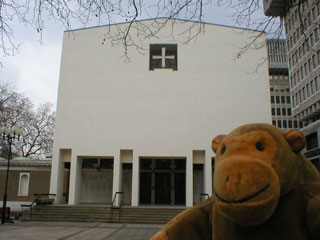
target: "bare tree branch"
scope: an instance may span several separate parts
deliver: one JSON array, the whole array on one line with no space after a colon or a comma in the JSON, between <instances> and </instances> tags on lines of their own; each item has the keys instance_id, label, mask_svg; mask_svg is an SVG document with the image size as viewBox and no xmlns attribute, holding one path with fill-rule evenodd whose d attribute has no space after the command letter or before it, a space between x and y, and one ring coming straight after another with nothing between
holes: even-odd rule
<instances>
[{"instance_id":1,"label":"bare tree branch","mask_svg":"<svg viewBox=\"0 0 320 240\"><path fill-rule=\"evenodd\" d=\"M61 24L66 30L70 30L74 24L79 24L83 27L95 24L99 25L103 24L111 26L112 24L120 22L126 22L126 25L122 24L113 25L113 32L107 27L101 44L123 45L123 57L125 61L130 61L129 54L130 48L134 49L143 54L149 48L143 45L144 40L153 37L157 38L159 34L169 22L172 30L171 36L174 41L177 35L182 43L187 43L194 40L204 32L203 15L205 8L213 4L213 0L99 0L87 0L83 1L75 0L23 0L19 1L9 0L0 0L0 47L4 56L14 55L18 50L20 43L16 44L12 22L18 21L33 27L39 35L40 41L48 19L52 19ZM230 16L233 20L235 25L246 29L255 30L257 34L252 34L252 31L243 31L250 34L249 41L243 46L238 46L240 50L236 53L235 58L240 57L251 49L255 49L261 47L259 40L262 34L267 33L269 38L283 38L284 34L284 28L282 19L271 17L260 17L262 10L261 0L216 0L217 7L222 7L230 9ZM178 33L174 32L174 26L176 23L176 19L180 19L189 21L193 23L187 26L183 31ZM288 5L289 9L299 7L299 16L304 36L307 40L306 30L304 26L305 16L301 15L300 6L306 0L300 0L296 5ZM141 20L146 18L151 18L152 22L151 26L146 24Z\"/></svg>"},{"instance_id":2,"label":"bare tree branch","mask_svg":"<svg viewBox=\"0 0 320 240\"><path fill-rule=\"evenodd\" d=\"M41 158L52 154L54 125L55 119L55 114L52 110L52 106L48 103L41 105L36 110L30 100L22 95L14 91L12 87L8 84L4 84L0 83L0 127L13 127L13 126L21 128L24 132L22 141L16 142L13 148L13 156L19 156L37 158ZM6 157L7 153L7 148L6 141L0 141L0 156Z\"/></svg>"}]
</instances>

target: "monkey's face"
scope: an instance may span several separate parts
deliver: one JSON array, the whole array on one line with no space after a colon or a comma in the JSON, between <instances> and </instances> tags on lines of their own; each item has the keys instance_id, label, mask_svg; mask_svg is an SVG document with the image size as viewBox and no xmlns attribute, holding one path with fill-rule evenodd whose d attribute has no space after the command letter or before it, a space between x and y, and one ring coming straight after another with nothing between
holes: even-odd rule
<instances>
[{"instance_id":1,"label":"monkey's face","mask_svg":"<svg viewBox=\"0 0 320 240\"><path fill-rule=\"evenodd\" d=\"M285 132L269 124L249 124L240 127L234 130L228 135L220 135L214 138L212 142L212 148L216 154L215 175L215 186L216 204L218 209L227 219L236 224L244 226L249 226L258 225L266 221L270 218L277 206L280 197L289 192L296 186L299 179L299 174L300 158L298 155L305 145L305 137L299 130L292 130Z\"/></svg>"},{"instance_id":2,"label":"monkey's face","mask_svg":"<svg viewBox=\"0 0 320 240\"><path fill-rule=\"evenodd\" d=\"M273 213L277 205L280 195L280 184L278 175L275 168L274 157L278 149L277 144L271 135L264 131L257 130L240 136L229 135L224 137L220 136L220 140L215 139L213 143L218 146L213 147L217 154L216 158L214 182L215 182L215 191L217 207L225 217L234 223L245 226L257 225L266 221Z\"/></svg>"}]
</instances>

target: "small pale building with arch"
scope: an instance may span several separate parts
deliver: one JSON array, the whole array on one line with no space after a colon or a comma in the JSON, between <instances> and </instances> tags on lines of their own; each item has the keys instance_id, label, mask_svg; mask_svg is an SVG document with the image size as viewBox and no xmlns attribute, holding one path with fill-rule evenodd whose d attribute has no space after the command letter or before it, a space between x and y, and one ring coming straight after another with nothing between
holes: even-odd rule
<instances>
[{"instance_id":1,"label":"small pale building with arch","mask_svg":"<svg viewBox=\"0 0 320 240\"><path fill-rule=\"evenodd\" d=\"M21 157L17 157L10 160L10 169L8 177L8 181L7 200L8 198L7 206L11 208L11 211L16 212L21 212L21 204L30 204L35 198L34 194L49 193L51 171L51 167L52 159L48 158L39 160ZM0 157L0 203L2 207L6 178L8 160ZM67 174L67 171L64 173Z\"/></svg>"}]
</instances>

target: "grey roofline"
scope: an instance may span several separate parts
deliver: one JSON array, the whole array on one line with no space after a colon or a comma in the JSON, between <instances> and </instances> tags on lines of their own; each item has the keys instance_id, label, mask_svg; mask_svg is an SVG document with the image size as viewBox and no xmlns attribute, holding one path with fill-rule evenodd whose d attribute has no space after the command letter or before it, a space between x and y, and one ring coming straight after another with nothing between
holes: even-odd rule
<instances>
[{"instance_id":1,"label":"grey roofline","mask_svg":"<svg viewBox=\"0 0 320 240\"><path fill-rule=\"evenodd\" d=\"M122 22L109 24L99 25L88 27L79 28L67 30L63 31L65 32L69 32L83 30L89 29L115 25L126 24L130 23L130 21L126 22ZM201 23L211 25L226 27L238 29L251 31L267 33L265 31L257 30L241 27L232 26L228 25L211 23L207 22L200 22ZM190 20L181 19L177 18L160 17L158 18L152 18L137 20L135 20L135 22L150 21L150 20L163 19L169 19L183 21L187 22L200 23L196 21Z\"/></svg>"}]
</instances>

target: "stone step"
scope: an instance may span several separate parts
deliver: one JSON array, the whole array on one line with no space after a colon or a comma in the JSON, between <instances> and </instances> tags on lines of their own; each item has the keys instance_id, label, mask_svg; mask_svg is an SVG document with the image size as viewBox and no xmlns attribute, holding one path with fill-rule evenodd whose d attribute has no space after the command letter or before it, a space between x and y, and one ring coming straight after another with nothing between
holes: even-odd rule
<instances>
[{"instance_id":1,"label":"stone step","mask_svg":"<svg viewBox=\"0 0 320 240\"><path fill-rule=\"evenodd\" d=\"M141 223L160 224L164 224L184 210L184 208L160 208L128 207L124 207L121 209L120 220L119 217L119 210L113 210L113 216L111 217L112 213L110 207L100 206L83 206L50 205L46 206L35 206L32 210L32 218L30 214L30 210L25 210L23 216L23 221L64 221L87 222L109 222L132 223Z\"/></svg>"},{"instance_id":2,"label":"stone step","mask_svg":"<svg viewBox=\"0 0 320 240\"><path fill-rule=\"evenodd\" d=\"M142 220L144 219L138 220L133 220L135 221L124 219L120 219L120 221L117 220L119 219L112 219L110 222L110 219L95 219L95 220L83 218L84 219L75 219L57 218L44 218L40 217L42 218L23 219L23 221L37 221L41 222L45 221L56 222L88 222L107 223L122 223L146 224L165 224L171 220L153 220L151 223L150 220Z\"/></svg>"},{"instance_id":3,"label":"stone step","mask_svg":"<svg viewBox=\"0 0 320 240\"><path fill-rule=\"evenodd\" d=\"M78 209L97 210L110 210L110 207L99 207L81 206L68 206L50 205L45 206L41 205L43 206L34 206L34 208L40 209L44 209L48 210L53 209L63 209L74 210ZM152 208L134 207L122 207L122 210L144 211L163 211L163 210L175 212L173 211L181 211L186 209L182 207L180 208Z\"/></svg>"},{"instance_id":4,"label":"stone step","mask_svg":"<svg viewBox=\"0 0 320 240\"><path fill-rule=\"evenodd\" d=\"M107 213L108 214L112 212L110 209L96 210L92 209L48 209L40 208L42 209L33 208L33 212L44 212L48 213L55 212L59 212L64 213L62 212L69 213L80 213L78 212L84 213L99 214L103 214ZM133 213L144 214L161 214L159 215L166 214L177 214L181 212L182 212L183 209L175 211L169 211L165 209L152 211L143 211L128 209L121 209L121 213L129 214ZM120 211L118 209L114 209L113 212L116 213Z\"/></svg>"},{"instance_id":5,"label":"stone step","mask_svg":"<svg viewBox=\"0 0 320 240\"><path fill-rule=\"evenodd\" d=\"M35 212L41 213L45 213L50 214L54 213L75 214L79 213L88 214L110 214L113 212L108 210L104 211L99 211L81 210L76 211L64 210L50 210L40 209L42 210L33 209L32 212L37 213ZM121 214L131 214L148 215L152 214L163 215L174 215L180 213L181 211L170 212L166 211L165 210L160 212L154 211L143 212L135 211L131 211L121 210ZM115 214L119 213L119 210L115 210L114 209L113 214ZM23 212L28 212L26 211L25 211Z\"/></svg>"},{"instance_id":6,"label":"stone step","mask_svg":"<svg viewBox=\"0 0 320 240\"><path fill-rule=\"evenodd\" d=\"M106 222L119 223L117 222L124 223L138 223L157 224L164 224L171 220L171 218L164 219L152 218L127 218L121 217L120 220L117 218L112 218L110 221L110 218L91 218L81 217L74 218L58 217L38 216L32 216L32 218L30 217L24 217L23 220L26 221L55 221L64 222L62 221L69 222L67 221L74 222Z\"/></svg>"},{"instance_id":7,"label":"stone step","mask_svg":"<svg viewBox=\"0 0 320 240\"><path fill-rule=\"evenodd\" d=\"M74 217L56 216L48 216L36 215L31 216L24 216L23 220L40 219L62 219L60 220L66 219L64 220L71 219L87 219L92 221L95 220L103 220L107 222L111 221L109 220L111 219L108 217L92 217L80 216ZM164 218L151 217L147 218L139 218L135 217L131 218L129 217L121 216L120 220L125 220L126 222L131 221L167 221L173 218L170 217ZM117 220L120 218L116 217L112 217L111 220Z\"/></svg>"},{"instance_id":8,"label":"stone step","mask_svg":"<svg viewBox=\"0 0 320 240\"><path fill-rule=\"evenodd\" d=\"M39 210L33 209L32 212L47 213L49 214L54 213L62 213L71 214L75 213L94 214L111 214L112 212L110 211L82 211L84 210L75 211L61 210L63 211L55 210ZM174 215L179 213L182 211L172 212L163 211L161 212L150 212L152 211L146 212L127 211L121 211L122 214L132 214L147 215L151 214L164 215L169 215L173 214ZM115 213L114 214L119 212L118 210L114 210L113 213ZM28 211L23 211L26 212Z\"/></svg>"},{"instance_id":9,"label":"stone step","mask_svg":"<svg viewBox=\"0 0 320 240\"><path fill-rule=\"evenodd\" d=\"M35 216L49 216L56 217L54 216L69 217L79 217L84 216L90 218L96 218L100 217L109 218L112 216L114 217L118 217L119 215L118 213L112 214L92 214L76 213L72 214L64 213L53 213L49 214L45 212L33 212L32 215ZM155 214L146 214L140 215L142 214L137 214L131 213L133 214L126 214L122 213L121 212L120 217L125 218L123 217L138 218L159 218L159 219L171 217L178 215L179 214L170 214L164 215L166 214L161 215ZM31 215L27 213L23 215L26 216Z\"/></svg>"},{"instance_id":10,"label":"stone step","mask_svg":"<svg viewBox=\"0 0 320 240\"><path fill-rule=\"evenodd\" d=\"M54 214L50 215L44 214L39 214L35 213L31 215L34 217L59 218L79 218L98 219L103 219L118 218L119 216L119 215L112 215L114 216L106 215L83 215L85 214L72 215ZM121 219L130 219L134 220L135 219L144 219L155 220L153 219L165 220L173 218L175 216L170 215L166 216L162 216L152 215L148 216L130 215L120 215L120 216ZM32 216L30 215L24 215L24 217L30 217Z\"/></svg>"}]
</instances>

